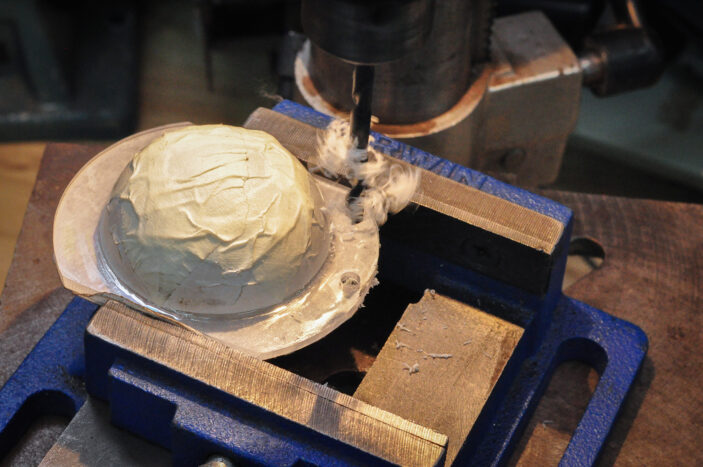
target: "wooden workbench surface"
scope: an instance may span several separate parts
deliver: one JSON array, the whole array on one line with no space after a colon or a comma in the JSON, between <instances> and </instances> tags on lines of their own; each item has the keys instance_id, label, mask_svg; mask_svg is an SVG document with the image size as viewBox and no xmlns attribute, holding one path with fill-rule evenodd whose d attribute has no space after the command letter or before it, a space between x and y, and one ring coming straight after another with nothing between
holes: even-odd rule
<instances>
[{"instance_id":1,"label":"wooden workbench surface","mask_svg":"<svg viewBox=\"0 0 703 467\"><path fill-rule=\"evenodd\" d=\"M703 465L703 454L697 445L703 437L703 357L700 351L703 341L703 206L552 191L544 194L574 209L576 220L574 236L594 238L606 250L603 266L572 285L566 294L641 326L650 339L650 349L633 389L600 460L605 465ZM26 213L13 260L0 301L0 370L0 385L7 379L71 298L71 294L62 289L53 261L51 238L53 214L63 189L75 173L101 147L69 144L49 144L46 150ZM539 406L513 459L513 463L524 465L555 464L563 451L597 381L597 374L579 363L562 364Z\"/></svg>"}]
</instances>

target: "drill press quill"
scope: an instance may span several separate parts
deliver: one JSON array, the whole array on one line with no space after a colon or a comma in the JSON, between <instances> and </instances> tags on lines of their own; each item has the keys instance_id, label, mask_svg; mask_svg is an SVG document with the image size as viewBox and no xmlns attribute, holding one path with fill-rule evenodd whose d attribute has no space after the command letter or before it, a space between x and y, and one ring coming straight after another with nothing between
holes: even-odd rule
<instances>
[{"instance_id":1,"label":"drill press quill","mask_svg":"<svg viewBox=\"0 0 703 467\"><path fill-rule=\"evenodd\" d=\"M301 7L301 16L305 33L321 49L353 65L352 92L353 107L350 120L352 142L355 148L364 152L367 148L371 122L374 76L374 65L396 60L424 45L429 35L432 23L433 0L392 0L370 1L346 0L303 0Z\"/></svg>"},{"instance_id":2,"label":"drill press quill","mask_svg":"<svg viewBox=\"0 0 703 467\"><path fill-rule=\"evenodd\" d=\"M425 44L432 25L433 0L392 0L372 1L338 0L304 0L301 5L301 16L305 33L321 49L352 65L352 108L350 116L350 158L365 163L368 159L367 151L371 125L375 65L396 60ZM350 204L360 196L364 189L364 182L352 181L352 189L347 197Z\"/></svg>"}]
</instances>

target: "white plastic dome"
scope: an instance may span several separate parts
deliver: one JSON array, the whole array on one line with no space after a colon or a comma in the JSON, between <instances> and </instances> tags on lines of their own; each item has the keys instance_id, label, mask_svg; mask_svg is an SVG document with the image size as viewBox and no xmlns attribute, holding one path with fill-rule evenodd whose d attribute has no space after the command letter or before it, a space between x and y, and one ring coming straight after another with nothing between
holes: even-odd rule
<instances>
[{"instance_id":1,"label":"white plastic dome","mask_svg":"<svg viewBox=\"0 0 703 467\"><path fill-rule=\"evenodd\" d=\"M315 182L302 164L271 136L263 132L222 125L188 126L166 133L138 153L117 181L100 222L98 242L110 270L123 285L152 305L183 314L240 315L274 306L301 291L317 274L329 254L330 237L322 209L322 198Z\"/></svg>"}]
</instances>

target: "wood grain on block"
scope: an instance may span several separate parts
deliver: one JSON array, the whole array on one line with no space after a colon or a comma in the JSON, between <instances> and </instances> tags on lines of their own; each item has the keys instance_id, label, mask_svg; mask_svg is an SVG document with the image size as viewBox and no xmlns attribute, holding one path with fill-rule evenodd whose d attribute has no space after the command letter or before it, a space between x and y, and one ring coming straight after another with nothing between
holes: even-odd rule
<instances>
[{"instance_id":1,"label":"wood grain on block","mask_svg":"<svg viewBox=\"0 0 703 467\"><path fill-rule=\"evenodd\" d=\"M356 398L447 435L449 439L446 465L450 465L478 416L523 333L523 329L472 307L428 291L419 303L409 306L383 348L374 364L355 393Z\"/></svg>"}]
</instances>

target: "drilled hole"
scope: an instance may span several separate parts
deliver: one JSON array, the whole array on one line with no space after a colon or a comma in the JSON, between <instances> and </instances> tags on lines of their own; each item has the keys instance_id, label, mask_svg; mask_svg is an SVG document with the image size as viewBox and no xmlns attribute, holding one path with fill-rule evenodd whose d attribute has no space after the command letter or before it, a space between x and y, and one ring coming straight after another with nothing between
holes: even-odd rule
<instances>
[{"instance_id":1,"label":"drilled hole","mask_svg":"<svg viewBox=\"0 0 703 467\"><path fill-rule=\"evenodd\" d=\"M360 278L358 274L353 272L345 272L341 277L340 281L342 286L343 293L346 298L348 298L355 294L359 290L360 284Z\"/></svg>"}]
</instances>

